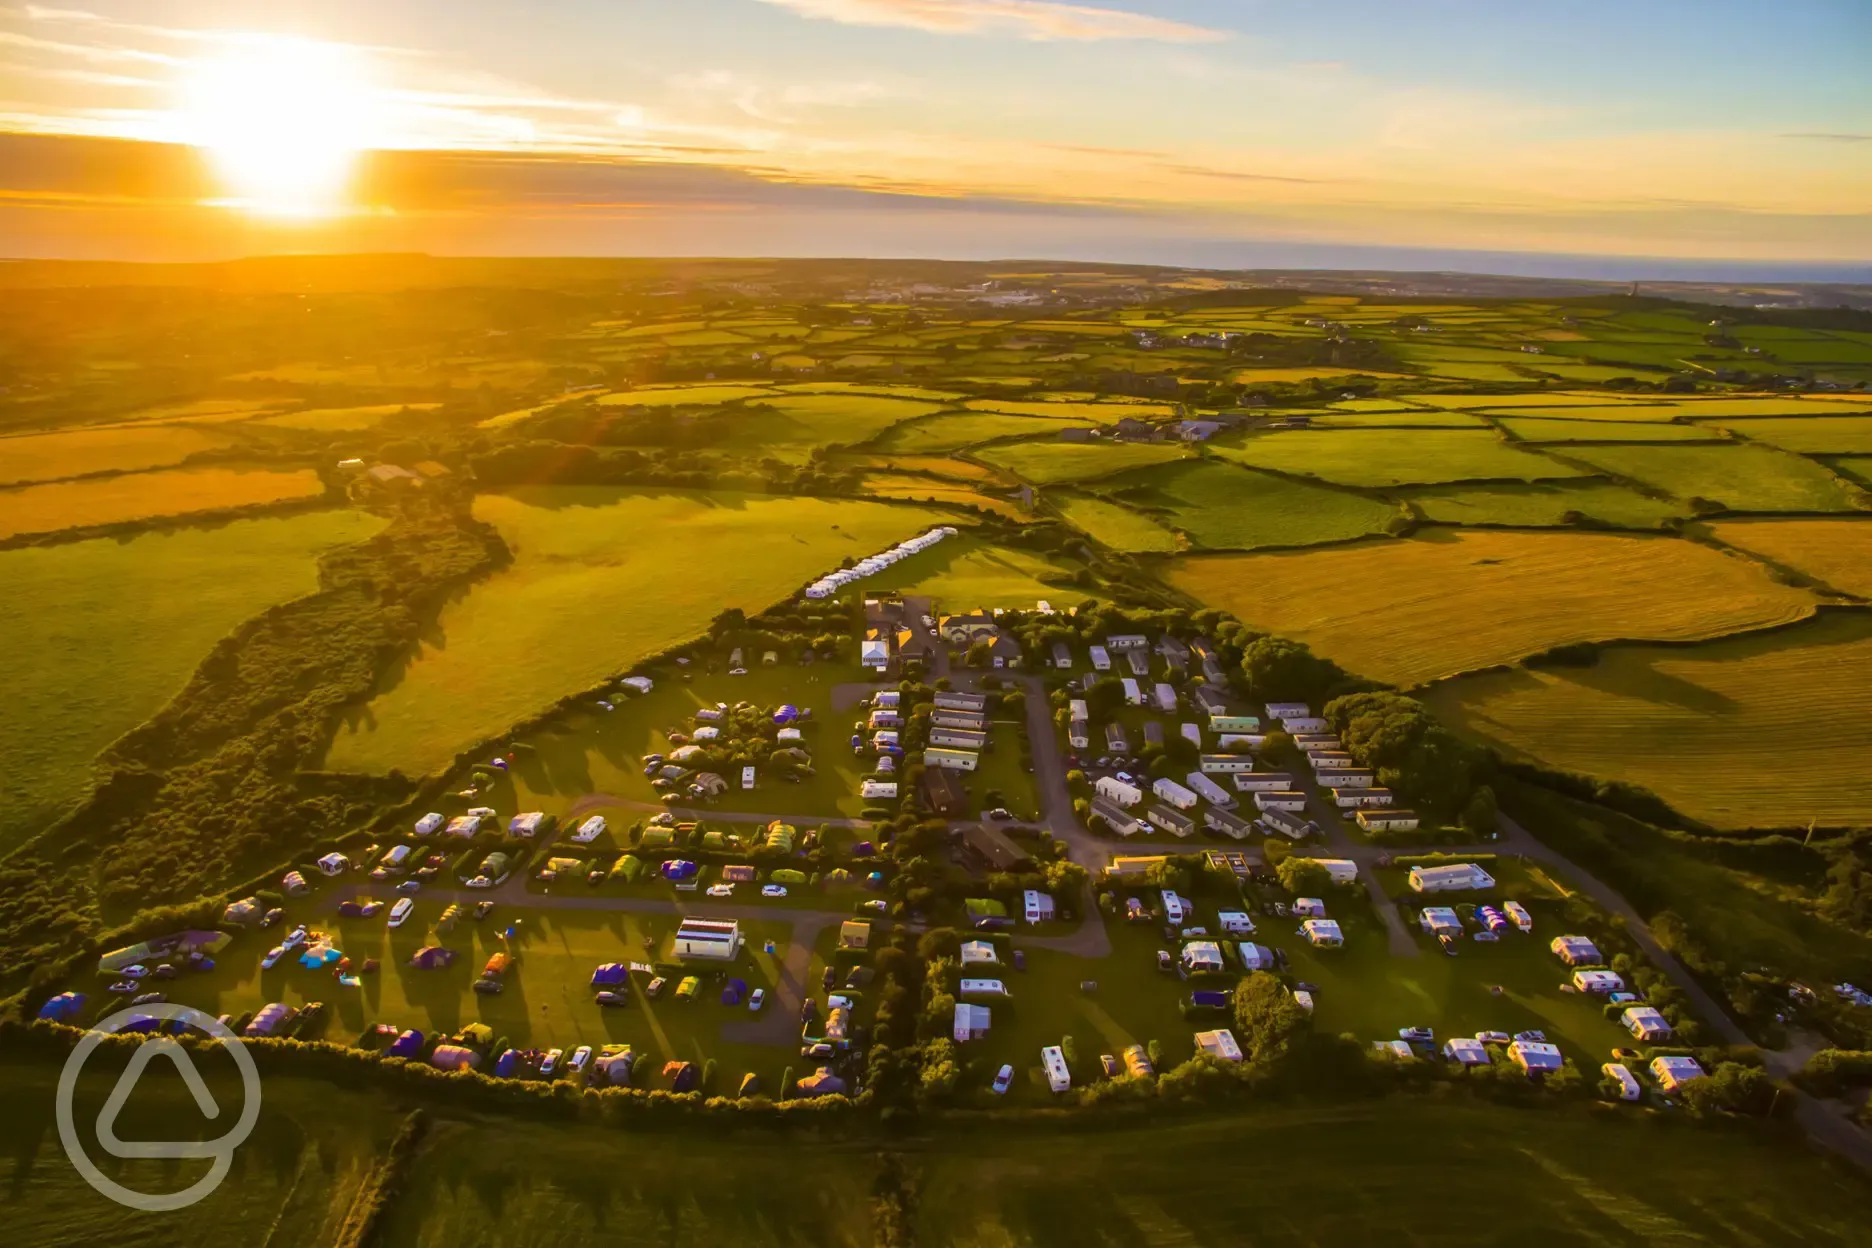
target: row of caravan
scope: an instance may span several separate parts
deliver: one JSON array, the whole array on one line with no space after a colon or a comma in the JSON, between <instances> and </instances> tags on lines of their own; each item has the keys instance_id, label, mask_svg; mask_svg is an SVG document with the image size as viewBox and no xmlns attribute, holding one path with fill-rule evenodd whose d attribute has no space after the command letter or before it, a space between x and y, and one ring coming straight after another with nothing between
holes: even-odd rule
<instances>
[{"instance_id":1,"label":"row of caravan","mask_svg":"<svg viewBox=\"0 0 1872 1248\"><path fill-rule=\"evenodd\" d=\"M837 570L815 581L806 588L805 593L809 599L822 599L831 596L844 586L884 570L903 559L927 549L948 537L958 536L959 530L952 526L939 526L917 537L911 538L884 552L863 559L850 568Z\"/></svg>"}]
</instances>

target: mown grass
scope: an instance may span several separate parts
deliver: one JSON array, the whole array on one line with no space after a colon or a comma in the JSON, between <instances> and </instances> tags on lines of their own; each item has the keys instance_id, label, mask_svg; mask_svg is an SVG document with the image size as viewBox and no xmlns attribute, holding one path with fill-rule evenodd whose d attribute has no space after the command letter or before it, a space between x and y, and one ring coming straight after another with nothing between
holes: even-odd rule
<instances>
[{"instance_id":1,"label":"mown grass","mask_svg":"<svg viewBox=\"0 0 1872 1248\"><path fill-rule=\"evenodd\" d=\"M314 469L283 471L215 467L151 472L31 485L0 491L0 540L23 534L51 533L69 529L318 497L325 487Z\"/></svg>"},{"instance_id":2,"label":"mown grass","mask_svg":"<svg viewBox=\"0 0 1872 1248\"><path fill-rule=\"evenodd\" d=\"M1807 574L1838 591L1872 599L1872 519L1787 519L1726 521L1711 526L1711 531L1719 540Z\"/></svg>"},{"instance_id":3,"label":"mown grass","mask_svg":"<svg viewBox=\"0 0 1872 1248\"><path fill-rule=\"evenodd\" d=\"M761 609L850 558L862 558L949 517L911 506L869 502L569 486L477 497L475 514L497 526L514 552L514 563L444 609L427 644L337 738L329 755L332 768L380 773L395 767L417 775L446 766L458 751L647 656L691 638L724 608Z\"/></svg>"},{"instance_id":4,"label":"mown grass","mask_svg":"<svg viewBox=\"0 0 1872 1248\"><path fill-rule=\"evenodd\" d=\"M1184 457L1180 446L1152 443L1079 444L1061 443L1016 443L987 448L979 454L980 459L1038 485L1095 480L1138 467L1169 462Z\"/></svg>"},{"instance_id":5,"label":"mown grass","mask_svg":"<svg viewBox=\"0 0 1872 1248\"><path fill-rule=\"evenodd\" d=\"M1642 442L1724 441L1719 430L1698 425L1655 422L1584 420L1561 417L1502 417L1498 421L1501 427L1521 441L1532 443L1561 443L1623 441Z\"/></svg>"},{"instance_id":6,"label":"mown grass","mask_svg":"<svg viewBox=\"0 0 1872 1248\"><path fill-rule=\"evenodd\" d=\"M378 519L353 511L331 511L232 522L221 526L0 552L0 651L10 655L7 711L0 723L0 848L46 827L90 788L92 759L111 742L155 713L179 690L217 640L242 621L270 606L317 589L316 557L328 548L365 539L383 527Z\"/></svg>"},{"instance_id":7,"label":"mown grass","mask_svg":"<svg viewBox=\"0 0 1872 1248\"><path fill-rule=\"evenodd\" d=\"M936 415L899 425L889 430L877 444L880 450L912 453L929 453L955 450L996 439L1011 437L1057 438L1060 428L1088 428L1092 422L1078 419L1054 420L993 414Z\"/></svg>"},{"instance_id":8,"label":"mown grass","mask_svg":"<svg viewBox=\"0 0 1872 1248\"><path fill-rule=\"evenodd\" d=\"M1736 417L1706 422L1755 442L1768 444L1789 451L1806 454L1872 454L1872 415L1841 414L1791 417Z\"/></svg>"},{"instance_id":9,"label":"mown grass","mask_svg":"<svg viewBox=\"0 0 1872 1248\"><path fill-rule=\"evenodd\" d=\"M110 471L132 471L171 466L200 451L226 445L226 439L207 429L185 424L156 424L140 426L130 425L104 429L0 437L0 485L45 481Z\"/></svg>"},{"instance_id":10,"label":"mown grass","mask_svg":"<svg viewBox=\"0 0 1872 1248\"><path fill-rule=\"evenodd\" d=\"M1872 755L1872 704L1848 692L1872 686L1872 620L1860 614L1832 614L1788 630L1688 647L1623 646L1607 649L1594 666L1487 673L1438 685L1429 701L1459 732L1498 743L1513 757L1533 758L1564 769L1641 784L1692 817L1719 827L1851 825L1872 821L1872 791L1864 782L1864 760ZM1841 696L1815 695L1821 690L1841 690Z\"/></svg>"},{"instance_id":11,"label":"mown grass","mask_svg":"<svg viewBox=\"0 0 1872 1248\"><path fill-rule=\"evenodd\" d=\"M1088 595L1068 583L1077 569L1030 551L979 543L966 537L950 540L904 560L865 582L867 587L933 597L945 610L965 611L979 607L1032 608L1036 600L1047 599L1057 607L1078 602Z\"/></svg>"},{"instance_id":12,"label":"mown grass","mask_svg":"<svg viewBox=\"0 0 1872 1248\"><path fill-rule=\"evenodd\" d=\"M1399 514L1396 506L1367 497L1213 461L1194 461L1133 473L1109 483L1128 504L1163 511L1171 524L1185 532L1196 546L1214 549L1251 549L1268 546L1298 546L1345 540L1380 532Z\"/></svg>"},{"instance_id":13,"label":"mown grass","mask_svg":"<svg viewBox=\"0 0 1872 1248\"><path fill-rule=\"evenodd\" d=\"M1849 511L1872 506L1872 497L1811 460L1758 445L1708 446L1661 446L1635 445L1570 447L1567 456L1611 473L1639 481L1687 501L1699 497L1738 511L1782 512Z\"/></svg>"},{"instance_id":14,"label":"mown grass","mask_svg":"<svg viewBox=\"0 0 1872 1248\"><path fill-rule=\"evenodd\" d=\"M1582 475L1582 471L1507 444L1495 432L1482 430L1373 428L1369 429L1279 431L1253 435L1243 442L1215 446L1215 453L1239 463L1356 486L1376 487L1474 480L1534 480Z\"/></svg>"},{"instance_id":15,"label":"mown grass","mask_svg":"<svg viewBox=\"0 0 1872 1248\"><path fill-rule=\"evenodd\" d=\"M1356 673L1405 687L1514 660L1563 644L1630 637L1660 640L1698 640L1799 619L1813 612L1815 601L1807 592L1775 583L1760 566L1681 539L1600 533L1468 530L1433 530L1406 541L1368 542L1319 550L1251 555L1190 557L1169 568L1168 580L1200 601L1232 611L1248 624L1304 641Z\"/></svg>"},{"instance_id":16,"label":"mown grass","mask_svg":"<svg viewBox=\"0 0 1872 1248\"><path fill-rule=\"evenodd\" d=\"M1659 527L1666 520L1689 514L1684 503L1649 498L1621 485L1594 480L1572 482L1503 484L1465 487L1431 487L1403 494L1431 521L1439 523L1533 527L1556 527L1566 522L1565 517L1575 512L1616 527L1646 529Z\"/></svg>"},{"instance_id":17,"label":"mown grass","mask_svg":"<svg viewBox=\"0 0 1872 1248\"><path fill-rule=\"evenodd\" d=\"M1181 543L1175 533L1129 507L1100 498L1083 495L1057 495L1052 500L1063 518L1095 540L1113 550L1128 553L1166 553L1180 549Z\"/></svg>"}]
</instances>

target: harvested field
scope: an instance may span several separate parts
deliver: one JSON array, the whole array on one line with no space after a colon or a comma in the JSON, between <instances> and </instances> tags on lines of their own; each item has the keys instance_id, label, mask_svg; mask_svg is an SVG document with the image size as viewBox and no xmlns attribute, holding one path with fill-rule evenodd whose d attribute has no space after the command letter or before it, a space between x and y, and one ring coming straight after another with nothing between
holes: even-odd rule
<instances>
[{"instance_id":1,"label":"harvested field","mask_svg":"<svg viewBox=\"0 0 1872 1248\"><path fill-rule=\"evenodd\" d=\"M941 481L915 475L886 472L865 474L864 491L875 497L919 502L942 503L976 508L1019 521L1026 517L1010 499L983 493L964 484L951 481Z\"/></svg>"},{"instance_id":2,"label":"harvested field","mask_svg":"<svg viewBox=\"0 0 1872 1248\"><path fill-rule=\"evenodd\" d=\"M281 471L219 467L150 472L31 485L0 490L0 540L24 534L52 533L72 528L117 524L128 521L221 510L316 497L324 492L324 484L313 469Z\"/></svg>"},{"instance_id":3,"label":"harvested field","mask_svg":"<svg viewBox=\"0 0 1872 1248\"><path fill-rule=\"evenodd\" d=\"M1864 759L1872 756L1872 702L1862 697L1803 698L1794 691L1872 688L1872 615L1835 612L1791 629L1686 647L1622 646L1607 649L1594 667L1491 672L1442 683L1430 691L1428 702L1454 730L1496 744L1512 755L1587 774L1642 785L1692 817L1722 828L1862 825L1872 820L1872 787L1865 783ZM1798 749L1800 741L1818 742L1821 748Z\"/></svg>"},{"instance_id":4,"label":"harvested field","mask_svg":"<svg viewBox=\"0 0 1872 1248\"><path fill-rule=\"evenodd\" d=\"M1212 549L1251 549L1270 546L1298 546L1346 540L1382 532L1387 523L1401 515L1395 505L1356 494L1210 461L1192 461L1139 472L1104 483L1104 489L1131 506L1162 515L1165 522L1185 532L1196 546Z\"/></svg>"},{"instance_id":5,"label":"harvested field","mask_svg":"<svg viewBox=\"0 0 1872 1248\"><path fill-rule=\"evenodd\" d=\"M1508 444L1493 431L1428 429L1362 429L1282 431L1253 435L1241 443L1214 446L1216 454L1243 464L1350 485L1371 487L1476 480L1532 480L1583 475L1583 471Z\"/></svg>"},{"instance_id":6,"label":"harvested field","mask_svg":"<svg viewBox=\"0 0 1872 1248\"><path fill-rule=\"evenodd\" d=\"M1303 641L1355 673L1406 687L1523 658L1563 644L1624 638L1689 641L1795 621L1811 614L1816 604L1810 593L1775 583L1760 566L1685 540L1600 533L1437 530L1407 540L1368 542L1313 551L1190 557L1170 566L1168 580L1200 601L1232 611L1249 625Z\"/></svg>"},{"instance_id":7,"label":"harvested field","mask_svg":"<svg viewBox=\"0 0 1872 1248\"><path fill-rule=\"evenodd\" d=\"M1574 482L1509 484L1463 487L1438 487L1401 493L1422 511L1426 519L1437 523L1528 527L1556 527L1569 523L1568 516L1576 514L1620 528L1653 529L1670 519L1689 515L1687 506L1677 501L1652 499L1621 485L1591 479Z\"/></svg>"},{"instance_id":8,"label":"harvested field","mask_svg":"<svg viewBox=\"0 0 1872 1248\"><path fill-rule=\"evenodd\" d=\"M0 438L0 485L54 480L110 471L136 471L173 465L198 452L226 445L225 439L206 429L188 424L156 424L17 436Z\"/></svg>"},{"instance_id":9,"label":"harvested field","mask_svg":"<svg viewBox=\"0 0 1872 1248\"><path fill-rule=\"evenodd\" d=\"M1807 574L1837 590L1872 600L1872 517L1847 519L1786 519L1726 521L1711 525L1711 532L1723 542Z\"/></svg>"},{"instance_id":10,"label":"harvested field","mask_svg":"<svg viewBox=\"0 0 1872 1248\"><path fill-rule=\"evenodd\" d=\"M1690 424L1535 417L1501 417L1498 421L1501 427L1521 441L1534 443L1724 441L1721 430Z\"/></svg>"},{"instance_id":11,"label":"harvested field","mask_svg":"<svg viewBox=\"0 0 1872 1248\"><path fill-rule=\"evenodd\" d=\"M1055 495L1052 500L1062 516L1068 522L1110 549L1127 553L1165 553L1177 551L1182 544L1176 534L1150 518L1130 508L1099 498L1082 495Z\"/></svg>"}]
</instances>

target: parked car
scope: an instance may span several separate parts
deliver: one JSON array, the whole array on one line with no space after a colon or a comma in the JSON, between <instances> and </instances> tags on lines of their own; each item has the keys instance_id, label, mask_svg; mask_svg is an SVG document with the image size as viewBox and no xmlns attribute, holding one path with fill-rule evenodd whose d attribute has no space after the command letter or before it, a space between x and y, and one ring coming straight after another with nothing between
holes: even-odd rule
<instances>
[{"instance_id":1,"label":"parked car","mask_svg":"<svg viewBox=\"0 0 1872 1248\"><path fill-rule=\"evenodd\" d=\"M888 908L888 903L880 899L873 899L859 903L857 911L864 913L885 914Z\"/></svg>"},{"instance_id":2,"label":"parked car","mask_svg":"<svg viewBox=\"0 0 1872 1248\"><path fill-rule=\"evenodd\" d=\"M421 890L422 884L419 880L412 879L401 882L396 886L395 891L406 898L417 893Z\"/></svg>"},{"instance_id":3,"label":"parked car","mask_svg":"<svg viewBox=\"0 0 1872 1248\"><path fill-rule=\"evenodd\" d=\"M139 1006L164 1003L167 999L163 992L146 992L134 998L131 1002L131 1006Z\"/></svg>"},{"instance_id":4,"label":"parked car","mask_svg":"<svg viewBox=\"0 0 1872 1248\"><path fill-rule=\"evenodd\" d=\"M829 990L837 983L837 973L835 967L829 965L825 967L822 977L822 988Z\"/></svg>"},{"instance_id":5,"label":"parked car","mask_svg":"<svg viewBox=\"0 0 1872 1248\"><path fill-rule=\"evenodd\" d=\"M765 990L757 987L752 993L748 1002L749 1011L759 1011L765 1003Z\"/></svg>"},{"instance_id":6,"label":"parked car","mask_svg":"<svg viewBox=\"0 0 1872 1248\"><path fill-rule=\"evenodd\" d=\"M1527 1043L1544 1043L1548 1040L1544 1030L1532 1029L1515 1033L1513 1039L1518 1042Z\"/></svg>"},{"instance_id":7,"label":"parked car","mask_svg":"<svg viewBox=\"0 0 1872 1248\"><path fill-rule=\"evenodd\" d=\"M388 920L388 926L392 928L400 928L413 911L413 900L407 896L399 899L391 910Z\"/></svg>"},{"instance_id":8,"label":"parked car","mask_svg":"<svg viewBox=\"0 0 1872 1248\"><path fill-rule=\"evenodd\" d=\"M629 1001L628 994L610 990L603 990L596 994L595 1001L598 1005L606 1007L623 1007L628 1005Z\"/></svg>"},{"instance_id":9,"label":"parked car","mask_svg":"<svg viewBox=\"0 0 1872 1248\"><path fill-rule=\"evenodd\" d=\"M1399 1030L1398 1037L1406 1042L1427 1044L1435 1042L1433 1029L1426 1027L1407 1027Z\"/></svg>"},{"instance_id":10,"label":"parked car","mask_svg":"<svg viewBox=\"0 0 1872 1248\"><path fill-rule=\"evenodd\" d=\"M263 970L270 970L284 957L287 951L284 946L274 946L262 957L260 965Z\"/></svg>"},{"instance_id":11,"label":"parked car","mask_svg":"<svg viewBox=\"0 0 1872 1248\"><path fill-rule=\"evenodd\" d=\"M828 1059L834 1056L836 1052L835 1046L825 1042L818 1042L807 1046L803 1046L801 1050L801 1056L814 1059Z\"/></svg>"},{"instance_id":12,"label":"parked car","mask_svg":"<svg viewBox=\"0 0 1872 1248\"><path fill-rule=\"evenodd\" d=\"M476 903L473 909L473 918L477 921L485 919L494 908L494 903L488 899Z\"/></svg>"},{"instance_id":13,"label":"parked car","mask_svg":"<svg viewBox=\"0 0 1872 1248\"><path fill-rule=\"evenodd\" d=\"M667 977L656 976L649 981L645 989L646 996L653 998L659 997L667 985Z\"/></svg>"},{"instance_id":14,"label":"parked car","mask_svg":"<svg viewBox=\"0 0 1872 1248\"><path fill-rule=\"evenodd\" d=\"M734 884L725 882L710 885L706 891L707 896L714 898L728 898L733 896L734 890Z\"/></svg>"},{"instance_id":15,"label":"parked car","mask_svg":"<svg viewBox=\"0 0 1872 1248\"><path fill-rule=\"evenodd\" d=\"M1004 1095L1010 1088L1015 1073L1014 1068L1010 1063L1001 1067L994 1078L990 1089L997 1095Z\"/></svg>"},{"instance_id":16,"label":"parked car","mask_svg":"<svg viewBox=\"0 0 1872 1248\"><path fill-rule=\"evenodd\" d=\"M697 994L700 987L700 979L696 976L686 976L679 983L674 997L679 1001L692 1000Z\"/></svg>"},{"instance_id":17,"label":"parked car","mask_svg":"<svg viewBox=\"0 0 1872 1248\"><path fill-rule=\"evenodd\" d=\"M572 1055L569 1064L570 1069L575 1072L582 1072L590 1061L593 1052L590 1046L579 1046Z\"/></svg>"},{"instance_id":18,"label":"parked car","mask_svg":"<svg viewBox=\"0 0 1872 1248\"><path fill-rule=\"evenodd\" d=\"M563 1049L553 1048L547 1052L540 1066L540 1075L545 1076L552 1076L557 1072L559 1062L563 1055Z\"/></svg>"},{"instance_id":19,"label":"parked car","mask_svg":"<svg viewBox=\"0 0 1872 1248\"><path fill-rule=\"evenodd\" d=\"M787 887L782 885L769 884L762 886L761 893L762 898L772 899L785 898L788 894Z\"/></svg>"},{"instance_id":20,"label":"parked car","mask_svg":"<svg viewBox=\"0 0 1872 1248\"><path fill-rule=\"evenodd\" d=\"M1508 1033L1497 1031L1483 1031L1474 1036L1477 1042L1485 1044L1508 1044L1511 1038Z\"/></svg>"},{"instance_id":21,"label":"parked car","mask_svg":"<svg viewBox=\"0 0 1872 1248\"><path fill-rule=\"evenodd\" d=\"M503 981L485 977L476 980L471 987L477 993L485 995L499 995L504 989Z\"/></svg>"},{"instance_id":22,"label":"parked car","mask_svg":"<svg viewBox=\"0 0 1872 1248\"><path fill-rule=\"evenodd\" d=\"M1014 968L1018 971L1026 971L1026 962L1024 951L1020 950L1015 950L1012 955L1012 960Z\"/></svg>"},{"instance_id":23,"label":"parked car","mask_svg":"<svg viewBox=\"0 0 1872 1248\"><path fill-rule=\"evenodd\" d=\"M990 820L1006 822L1014 820L1014 816L1006 807L996 807L985 812L985 817Z\"/></svg>"},{"instance_id":24,"label":"parked car","mask_svg":"<svg viewBox=\"0 0 1872 1248\"><path fill-rule=\"evenodd\" d=\"M1115 1078L1123 1073L1123 1067L1116 1055L1108 1054L1101 1054L1099 1060L1104 1075L1109 1078Z\"/></svg>"},{"instance_id":25,"label":"parked car","mask_svg":"<svg viewBox=\"0 0 1872 1248\"><path fill-rule=\"evenodd\" d=\"M306 942L309 937L309 929L302 923L291 930L281 943L289 950ZM123 974L132 975L136 968L126 968Z\"/></svg>"}]
</instances>

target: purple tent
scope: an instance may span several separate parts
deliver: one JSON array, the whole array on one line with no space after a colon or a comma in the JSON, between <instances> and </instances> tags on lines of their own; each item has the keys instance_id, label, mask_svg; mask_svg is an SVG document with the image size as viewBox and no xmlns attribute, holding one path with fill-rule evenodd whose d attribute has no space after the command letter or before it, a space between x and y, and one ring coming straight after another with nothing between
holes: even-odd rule
<instances>
[{"instance_id":1,"label":"purple tent","mask_svg":"<svg viewBox=\"0 0 1872 1248\"><path fill-rule=\"evenodd\" d=\"M783 704L773 713L772 720L777 725L790 724L799 718L800 713L798 708L790 704Z\"/></svg>"},{"instance_id":2,"label":"purple tent","mask_svg":"<svg viewBox=\"0 0 1872 1248\"><path fill-rule=\"evenodd\" d=\"M745 997L747 990L747 983L738 977L730 980L721 993L721 1004L728 1006L739 1005Z\"/></svg>"},{"instance_id":3,"label":"purple tent","mask_svg":"<svg viewBox=\"0 0 1872 1248\"><path fill-rule=\"evenodd\" d=\"M871 857L875 852L874 844L866 840L856 844L851 851L853 858L864 858Z\"/></svg>"},{"instance_id":4,"label":"purple tent","mask_svg":"<svg viewBox=\"0 0 1872 1248\"><path fill-rule=\"evenodd\" d=\"M672 1061L665 1064L663 1075L671 1080L671 1090L675 1092L687 1092L693 1088L697 1079L697 1071L692 1063L684 1061Z\"/></svg>"},{"instance_id":5,"label":"purple tent","mask_svg":"<svg viewBox=\"0 0 1872 1248\"><path fill-rule=\"evenodd\" d=\"M450 965L455 955L453 950L438 946L428 946L418 949L408 963L417 969L430 970L445 968Z\"/></svg>"},{"instance_id":6,"label":"purple tent","mask_svg":"<svg viewBox=\"0 0 1872 1248\"><path fill-rule=\"evenodd\" d=\"M509 1048L501 1053L497 1060L493 1072L495 1076L503 1078L511 1077L520 1063L520 1055L516 1050Z\"/></svg>"},{"instance_id":7,"label":"purple tent","mask_svg":"<svg viewBox=\"0 0 1872 1248\"><path fill-rule=\"evenodd\" d=\"M388 1049L389 1056L406 1057L414 1057L420 1054L424 1038L421 1032L412 1029L402 1032Z\"/></svg>"},{"instance_id":8,"label":"purple tent","mask_svg":"<svg viewBox=\"0 0 1872 1248\"><path fill-rule=\"evenodd\" d=\"M38 1012L37 1018L52 1021L64 1021L80 1012L88 999L84 994L69 991L58 994L47 1001Z\"/></svg>"},{"instance_id":9,"label":"purple tent","mask_svg":"<svg viewBox=\"0 0 1872 1248\"><path fill-rule=\"evenodd\" d=\"M683 880L688 879L696 875L699 869L696 863L689 860L676 859L665 861L661 867L661 873L665 878L673 880Z\"/></svg>"},{"instance_id":10,"label":"purple tent","mask_svg":"<svg viewBox=\"0 0 1872 1248\"><path fill-rule=\"evenodd\" d=\"M628 980L629 970L624 964L610 963L599 966L594 971L590 980L593 987L614 987L625 984Z\"/></svg>"}]
</instances>

